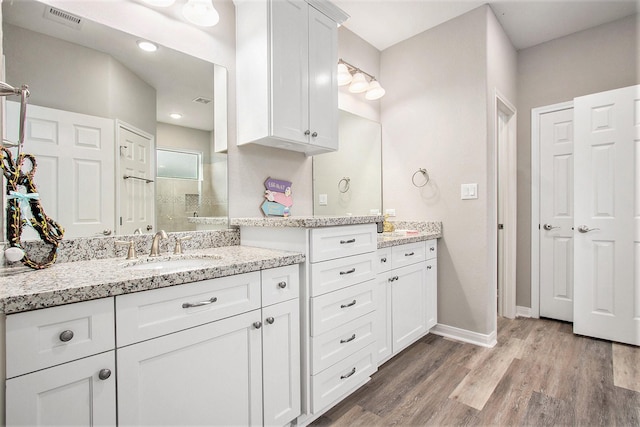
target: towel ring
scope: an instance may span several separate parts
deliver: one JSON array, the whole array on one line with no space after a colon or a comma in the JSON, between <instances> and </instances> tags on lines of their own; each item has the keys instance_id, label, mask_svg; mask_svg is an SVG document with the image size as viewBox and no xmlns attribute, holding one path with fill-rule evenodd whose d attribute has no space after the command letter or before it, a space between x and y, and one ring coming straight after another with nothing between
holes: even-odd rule
<instances>
[{"instance_id":1,"label":"towel ring","mask_svg":"<svg viewBox=\"0 0 640 427\"><path fill-rule=\"evenodd\" d=\"M419 187L423 187L429 182L430 178L428 173L426 169L422 168L420 168L413 174L412 178L412 182L414 186ZM424 183L420 184L421 185L416 184L416 177L419 173L422 174L425 179Z\"/></svg>"},{"instance_id":2,"label":"towel ring","mask_svg":"<svg viewBox=\"0 0 640 427\"><path fill-rule=\"evenodd\" d=\"M346 193L348 190L349 192L350 184L350 178L348 177L344 177L339 181L338 186L338 188L340 193Z\"/></svg>"}]
</instances>

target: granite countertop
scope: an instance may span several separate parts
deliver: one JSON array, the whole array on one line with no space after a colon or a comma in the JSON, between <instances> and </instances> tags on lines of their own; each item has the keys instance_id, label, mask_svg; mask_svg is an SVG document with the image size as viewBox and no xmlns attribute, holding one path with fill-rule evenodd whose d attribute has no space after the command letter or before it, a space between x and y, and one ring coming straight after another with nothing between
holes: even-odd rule
<instances>
[{"instance_id":1,"label":"granite countertop","mask_svg":"<svg viewBox=\"0 0 640 427\"><path fill-rule=\"evenodd\" d=\"M309 216L287 217L245 218L233 218L229 221L231 226L240 227L244 226L249 227L284 227L313 228L374 223L383 221L385 219L380 215L364 215L360 216Z\"/></svg>"},{"instance_id":2,"label":"granite countertop","mask_svg":"<svg viewBox=\"0 0 640 427\"><path fill-rule=\"evenodd\" d=\"M198 259L200 265L174 266L161 273L150 269L136 270L128 267L149 261L148 256L129 261L120 258L58 263L49 268L41 270L33 270L23 266L11 267L0 270L0 311L7 314L141 291L182 284L305 262L305 256L299 253L242 246L230 246L191 251L182 255L166 255L153 259L149 262L173 259Z\"/></svg>"},{"instance_id":3,"label":"granite countertop","mask_svg":"<svg viewBox=\"0 0 640 427\"><path fill-rule=\"evenodd\" d=\"M409 234L392 232L386 233L378 234L377 248L379 249L411 243L420 242L433 239L441 238L442 234L441 231L423 231L416 234Z\"/></svg>"},{"instance_id":4,"label":"granite countertop","mask_svg":"<svg viewBox=\"0 0 640 427\"><path fill-rule=\"evenodd\" d=\"M197 224L206 224L223 225L227 225L228 221L228 217L205 217L207 216L199 217L195 217L189 216L187 218L187 222Z\"/></svg>"}]
</instances>

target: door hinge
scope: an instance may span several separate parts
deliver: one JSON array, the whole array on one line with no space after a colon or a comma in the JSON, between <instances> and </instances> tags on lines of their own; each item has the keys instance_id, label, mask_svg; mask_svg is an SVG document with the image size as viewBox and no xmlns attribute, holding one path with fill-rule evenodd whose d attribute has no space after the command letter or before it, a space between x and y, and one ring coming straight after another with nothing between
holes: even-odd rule
<instances>
[{"instance_id":1,"label":"door hinge","mask_svg":"<svg viewBox=\"0 0 640 427\"><path fill-rule=\"evenodd\" d=\"M124 225L123 224L122 217L120 217L119 220L120 226Z\"/></svg>"},{"instance_id":2,"label":"door hinge","mask_svg":"<svg viewBox=\"0 0 640 427\"><path fill-rule=\"evenodd\" d=\"M498 224L498 230L503 230L504 228L504 224Z\"/></svg>"}]
</instances>

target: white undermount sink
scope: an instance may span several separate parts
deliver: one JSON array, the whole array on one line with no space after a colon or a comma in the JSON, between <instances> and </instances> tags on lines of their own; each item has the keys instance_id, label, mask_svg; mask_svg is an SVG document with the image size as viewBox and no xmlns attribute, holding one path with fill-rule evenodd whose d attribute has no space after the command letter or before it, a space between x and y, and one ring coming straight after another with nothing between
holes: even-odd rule
<instances>
[{"instance_id":1,"label":"white undermount sink","mask_svg":"<svg viewBox=\"0 0 640 427\"><path fill-rule=\"evenodd\" d=\"M155 259L151 258L123 266L128 270L140 270L161 272L166 271L189 269L193 269L206 266L210 263L210 261L222 259L221 255L211 255L207 256L184 258Z\"/></svg>"}]
</instances>

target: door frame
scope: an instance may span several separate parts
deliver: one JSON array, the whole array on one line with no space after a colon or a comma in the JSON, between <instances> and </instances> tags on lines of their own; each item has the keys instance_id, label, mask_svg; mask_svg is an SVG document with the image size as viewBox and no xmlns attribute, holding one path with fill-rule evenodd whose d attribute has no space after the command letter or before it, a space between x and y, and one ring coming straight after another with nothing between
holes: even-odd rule
<instances>
[{"instance_id":1,"label":"door frame","mask_svg":"<svg viewBox=\"0 0 640 427\"><path fill-rule=\"evenodd\" d=\"M495 168L493 185L496 196L494 200L495 206L495 246L496 256L495 260L496 288L500 310L496 313L508 318L516 318L516 281L517 211L517 111L514 105L496 89L495 94L494 131L494 160ZM499 265L498 248L498 217L499 209L498 205L499 197L498 177L499 157L499 115L500 111L508 116L509 137L507 143L507 157L506 161L508 178L504 205L506 209L504 213L504 222L510 225L503 230L504 245L502 257L504 266L504 285L502 289L498 289L499 285L497 274Z\"/></svg>"},{"instance_id":2,"label":"door frame","mask_svg":"<svg viewBox=\"0 0 640 427\"><path fill-rule=\"evenodd\" d=\"M115 143L114 147L115 151L115 163L114 167L115 171L115 198L114 202L115 214L115 235L121 235L120 214L121 210L120 201L120 180L121 176L120 165L120 135L119 130L122 128L139 135L150 140L151 167L155 182L156 161L156 148L155 135L151 134L136 127L120 119L115 119ZM152 221L154 233L156 228L155 207L155 199L154 202L154 208ZM154 182L154 200L156 195L155 187L156 183Z\"/></svg>"},{"instance_id":3,"label":"door frame","mask_svg":"<svg viewBox=\"0 0 640 427\"><path fill-rule=\"evenodd\" d=\"M530 317L535 318L540 318L540 276L539 272L540 264L540 195L540 126L541 116L544 114L573 108L574 104L572 100L535 108L531 109L531 246L531 306Z\"/></svg>"}]
</instances>

